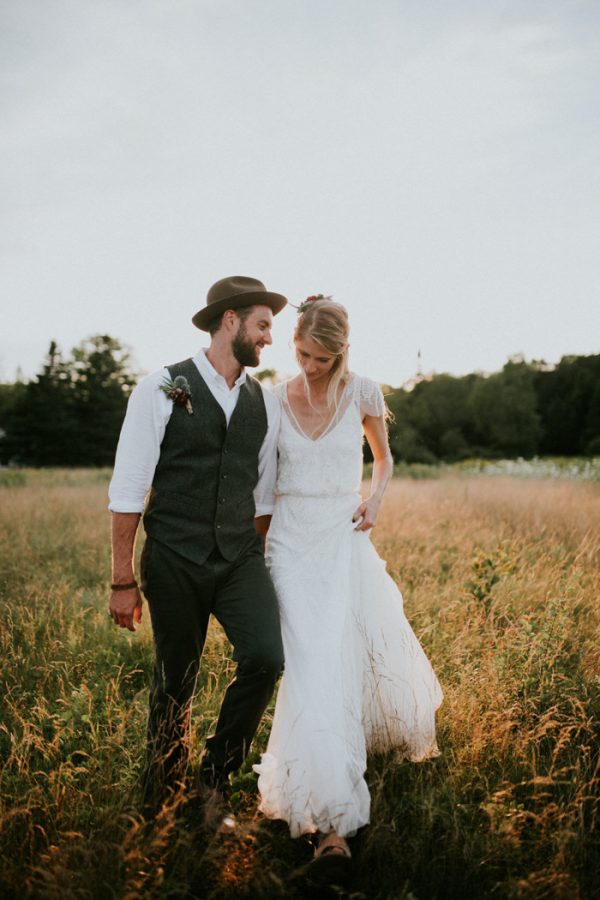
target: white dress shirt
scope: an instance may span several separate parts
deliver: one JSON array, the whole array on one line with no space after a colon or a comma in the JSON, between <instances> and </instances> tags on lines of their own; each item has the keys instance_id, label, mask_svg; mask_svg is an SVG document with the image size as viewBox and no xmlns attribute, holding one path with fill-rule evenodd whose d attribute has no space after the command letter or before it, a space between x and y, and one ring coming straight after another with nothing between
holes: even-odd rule
<instances>
[{"instance_id":1,"label":"white dress shirt","mask_svg":"<svg viewBox=\"0 0 600 900\"><path fill-rule=\"evenodd\" d=\"M168 370L164 368L142 379L134 389L130 397L117 448L114 471L109 488L109 508L112 512L129 513L143 513L145 497L151 486L160 454L160 448L174 404L159 387L170 377ZM274 507L274 493L277 471L277 446L280 422L280 406L276 395L263 389L268 425L268 430L259 452L258 467L259 476L254 495L257 516L271 514ZM247 378L244 368L231 390L224 378L213 367L206 356L206 350L201 350L193 359L203 380L222 409L228 425L238 400L240 388Z\"/></svg>"}]
</instances>

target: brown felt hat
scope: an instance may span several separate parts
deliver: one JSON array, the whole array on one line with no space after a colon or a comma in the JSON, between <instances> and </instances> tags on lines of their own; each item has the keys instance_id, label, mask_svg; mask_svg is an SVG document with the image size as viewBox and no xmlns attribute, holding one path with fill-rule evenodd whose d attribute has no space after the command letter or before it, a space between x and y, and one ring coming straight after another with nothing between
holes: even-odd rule
<instances>
[{"instance_id":1,"label":"brown felt hat","mask_svg":"<svg viewBox=\"0 0 600 900\"><path fill-rule=\"evenodd\" d=\"M211 286L207 294L206 306L196 313L192 319L193 325L202 330L207 331L210 321L226 310L255 305L265 305L270 307L274 314L280 312L287 303L287 299L282 295L267 291L264 284L256 279L243 276L232 276L220 280Z\"/></svg>"}]
</instances>

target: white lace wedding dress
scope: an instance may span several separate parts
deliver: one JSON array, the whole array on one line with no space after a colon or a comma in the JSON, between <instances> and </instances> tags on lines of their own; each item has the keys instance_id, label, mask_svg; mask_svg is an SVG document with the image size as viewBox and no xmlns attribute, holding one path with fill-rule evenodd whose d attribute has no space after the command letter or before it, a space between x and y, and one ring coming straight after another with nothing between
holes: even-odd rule
<instances>
[{"instance_id":1,"label":"white lace wedding dress","mask_svg":"<svg viewBox=\"0 0 600 900\"><path fill-rule=\"evenodd\" d=\"M370 798L365 778L367 751L400 748L414 762L437 755L434 715L443 698L439 683L403 612L402 597L373 546L368 533L355 531L351 518L360 501L364 415L382 415L384 407L382 394L375 382L351 374L339 404L337 414L321 437L313 440L304 434L288 403L286 384L277 386L283 409L279 448L277 501L268 537L267 559L279 598L286 667L279 690L268 748L256 770L259 774L260 810L266 817L286 820L293 838L303 833L334 830L348 836L369 821Z\"/></svg>"}]
</instances>

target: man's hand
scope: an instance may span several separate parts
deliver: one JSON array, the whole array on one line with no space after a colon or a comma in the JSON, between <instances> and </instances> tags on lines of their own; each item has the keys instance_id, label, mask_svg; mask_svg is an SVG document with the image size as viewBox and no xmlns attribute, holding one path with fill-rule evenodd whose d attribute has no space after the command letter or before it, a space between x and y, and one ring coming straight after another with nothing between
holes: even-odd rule
<instances>
[{"instance_id":1,"label":"man's hand","mask_svg":"<svg viewBox=\"0 0 600 900\"><path fill-rule=\"evenodd\" d=\"M257 533L261 538L263 554L265 551L266 539L272 516L270 515L264 515L262 516L258 516L254 518L254 526Z\"/></svg>"},{"instance_id":2,"label":"man's hand","mask_svg":"<svg viewBox=\"0 0 600 900\"><path fill-rule=\"evenodd\" d=\"M254 526L256 531L261 537L265 538L267 534L270 524L272 516L270 515L266 515L258 516L254 518Z\"/></svg>"},{"instance_id":3,"label":"man's hand","mask_svg":"<svg viewBox=\"0 0 600 900\"><path fill-rule=\"evenodd\" d=\"M112 513L112 585L127 585L135 582L133 560L136 534L141 515L137 513L116 513ZM136 586L126 590L112 591L109 606L109 613L116 624L131 631L135 631L134 621L140 623L142 616L142 602L140 590Z\"/></svg>"},{"instance_id":4,"label":"man's hand","mask_svg":"<svg viewBox=\"0 0 600 900\"><path fill-rule=\"evenodd\" d=\"M139 624L142 619L142 599L138 586L125 591L112 591L109 606L109 612L114 622L122 628L126 628L131 631L136 631L134 621Z\"/></svg>"}]
</instances>

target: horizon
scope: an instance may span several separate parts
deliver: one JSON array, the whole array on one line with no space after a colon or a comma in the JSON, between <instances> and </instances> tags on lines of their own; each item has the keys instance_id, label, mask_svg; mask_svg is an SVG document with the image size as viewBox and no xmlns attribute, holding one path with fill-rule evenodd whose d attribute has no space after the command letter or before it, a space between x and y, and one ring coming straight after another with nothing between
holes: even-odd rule
<instances>
[{"instance_id":1,"label":"horizon","mask_svg":"<svg viewBox=\"0 0 600 900\"><path fill-rule=\"evenodd\" d=\"M564 359L588 357L600 355L600 351L596 353L564 353L555 361L527 357L521 352L510 354L497 369L476 369L460 372L432 369L424 371L417 356L415 372L399 384L383 380L375 379L379 384L394 390L412 390L417 383L431 380L436 377L447 376L454 378L461 378L473 375L486 378L501 371L505 365L512 362L525 364L530 367L536 366L545 371L555 370ZM0 385L33 382L41 372L50 347L54 339L49 339L48 349L40 361L35 372L27 374L18 366L12 379L0 378ZM114 335L104 335L118 341L123 349L129 354L129 364L128 369L138 381L147 375L161 367L145 370L138 366L135 349L124 344ZM262 358L260 364L255 367L244 367L255 377L265 371L274 371L276 383L294 377L297 371L283 371L267 364ZM68 359L74 350L86 341L99 335L89 335L73 347L66 350L56 342L58 351L63 359ZM355 368L350 364L350 371L356 372Z\"/></svg>"}]
</instances>

